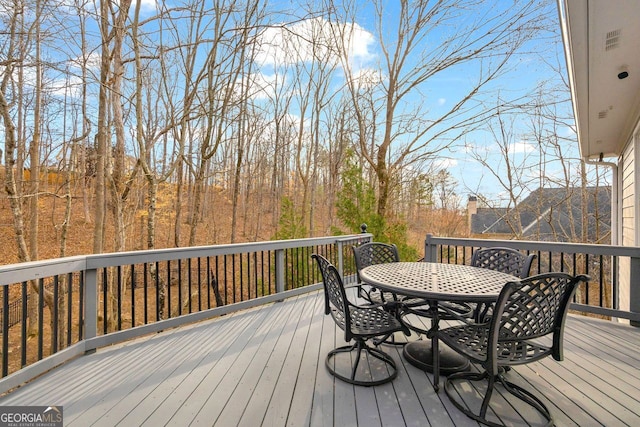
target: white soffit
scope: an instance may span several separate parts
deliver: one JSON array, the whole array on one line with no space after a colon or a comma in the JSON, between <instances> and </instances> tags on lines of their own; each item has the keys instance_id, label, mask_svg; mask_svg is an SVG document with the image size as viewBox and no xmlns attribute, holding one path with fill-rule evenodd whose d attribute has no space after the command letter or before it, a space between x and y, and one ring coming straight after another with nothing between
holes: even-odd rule
<instances>
[{"instance_id":1,"label":"white soffit","mask_svg":"<svg viewBox=\"0 0 640 427\"><path fill-rule=\"evenodd\" d=\"M618 156L631 135L640 113L640 0L559 0L564 10L562 25L565 39L565 45L580 146L582 156L592 158ZM629 76L623 78L625 71Z\"/></svg>"}]
</instances>

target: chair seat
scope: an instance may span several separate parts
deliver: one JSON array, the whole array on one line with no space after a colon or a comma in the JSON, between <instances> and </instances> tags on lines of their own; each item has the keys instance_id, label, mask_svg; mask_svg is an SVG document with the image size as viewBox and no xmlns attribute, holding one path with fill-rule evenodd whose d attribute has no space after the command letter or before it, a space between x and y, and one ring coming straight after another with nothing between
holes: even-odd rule
<instances>
[{"instance_id":1,"label":"chair seat","mask_svg":"<svg viewBox=\"0 0 640 427\"><path fill-rule=\"evenodd\" d=\"M406 329L393 314L376 307L362 307L352 306L349 312L351 321L350 323L351 333L363 337L374 337L389 334L401 330ZM331 313L337 325L344 330L345 324L344 314L341 310L332 309Z\"/></svg>"},{"instance_id":2,"label":"chair seat","mask_svg":"<svg viewBox=\"0 0 640 427\"><path fill-rule=\"evenodd\" d=\"M482 362L487 360L489 328L484 324L475 324L471 323L439 330L439 339L448 345L452 345L461 350L464 355L477 362ZM498 366L515 365L528 363L546 357L552 353L551 347L545 346L530 340L515 340L509 341L507 334L501 334L496 353Z\"/></svg>"}]
</instances>

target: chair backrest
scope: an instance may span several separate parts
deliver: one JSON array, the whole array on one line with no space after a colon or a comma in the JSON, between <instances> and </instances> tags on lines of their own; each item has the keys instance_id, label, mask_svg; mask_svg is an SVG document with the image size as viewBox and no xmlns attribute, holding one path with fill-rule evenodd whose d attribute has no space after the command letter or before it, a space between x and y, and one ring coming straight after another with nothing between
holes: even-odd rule
<instances>
[{"instance_id":1,"label":"chair backrest","mask_svg":"<svg viewBox=\"0 0 640 427\"><path fill-rule=\"evenodd\" d=\"M368 266L372 265L395 262L399 262L399 254L396 246L392 244L388 244L377 242L369 242L358 246L352 246L356 267L358 274L358 281L361 282L359 275L360 270Z\"/></svg>"},{"instance_id":2,"label":"chair backrest","mask_svg":"<svg viewBox=\"0 0 640 427\"><path fill-rule=\"evenodd\" d=\"M477 249L473 254L471 261L471 265L477 267L485 268L502 272L513 275L520 278L524 278L529 276L532 263L535 258L535 254L526 255L514 249L503 247L488 247L490 248Z\"/></svg>"},{"instance_id":3,"label":"chair backrest","mask_svg":"<svg viewBox=\"0 0 640 427\"><path fill-rule=\"evenodd\" d=\"M553 333L552 357L557 360L562 360L563 356L562 340L564 329L564 325L570 302L580 282L589 280L588 276L581 275L574 277L565 273L557 272L531 276L520 281L507 283L502 290L494 308L489 339L489 348L496 348L498 342L511 342L535 339Z\"/></svg>"},{"instance_id":4,"label":"chair backrest","mask_svg":"<svg viewBox=\"0 0 640 427\"><path fill-rule=\"evenodd\" d=\"M325 314L331 314L341 328L344 324L345 338L347 342L351 339L351 329L349 311L349 304L346 295L343 283L337 268L321 255L314 253L311 257L316 260L322 276L325 296Z\"/></svg>"}]
</instances>

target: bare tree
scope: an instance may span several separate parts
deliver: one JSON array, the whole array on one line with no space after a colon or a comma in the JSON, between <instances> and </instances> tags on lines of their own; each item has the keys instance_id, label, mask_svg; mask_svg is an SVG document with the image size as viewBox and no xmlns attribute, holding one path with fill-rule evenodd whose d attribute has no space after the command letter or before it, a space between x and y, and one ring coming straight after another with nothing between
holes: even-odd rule
<instances>
[{"instance_id":1,"label":"bare tree","mask_svg":"<svg viewBox=\"0 0 640 427\"><path fill-rule=\"evenodd\" d=\"M382 61L379 72L379 80L368 106L362 102L358 76L346 57L344 63L349 89L360 125L358 144L360 152L375 171L378 189L378 213L385 218L389 202L393 174L401 167L426 157L431 157L447 147L461 135L491 115L492 111L482 108L478 101L482 95L486 95L491 83L508 70L511 58L521 50L526 41L531 40L544 22L545 15L541 13L539 1L528 1L489 7L486 3L473 1L435 1L417 0L400 2L397 14L391 14L383 1L374 1L373 7L376 13L376 34L380 43ZM445 73L457 73L463 64L477 71L462 93L442 111L437 113L424 102L428 97L429 83ZM369 140L370 116L376 120L376 133ZM349 40L354 34L339 34L340 40ZM463 13L466 19L458 20Z\"/></svg>"},{"instance_id":2,"label":"bare tree","mask_svg":"<svg viewBox=\"0 0 640 427\"><path fill-rule=\"evenodd\" d=\"M220 147L228 139L228 132L238 120L234 115L238 106L245 100L239 98L241 77L245 69L246 51L250 35L249 31L242 31L248 21L255 19L254 15L249 14L239 22L233 21L236 2L220 0L214 3L211 47L206 59L205 66L196 80L203 83L203 97L199 109L202 119L196 158L190 159L190 166L194 179L193 205L189 220L190 226L189 245L194 245L203 212L203 198L210 161ZM248 8L246 12L254 14L258 13L258 9Z\"/></svg>"},{"instance_id":3,"label":"bare tree","mask_svg":"<svg viewBox=\"0 0 640 427\"><path fill-rule=\"evenodd\" d=\"M20 58L15 56L18 51L20 29L18 25L21 13L19 9L15 8L9 22L8 30L10 37L6 45L6 58L2 68L4 70L0 84L0 112L2 116L4 128L4 138L5 190L8 196L13 218L14 232L18 251L18 258L21 263L31 260L24 234L24 216L15 176L16 150L18 143L18 130L14 121L9 100L7 97L12 81L15 64L19 64Z\"/></svg>"},{"instance_id":4,"label":"bare tree","mask_svg":"<svg viewBox=\"0 0 640 427\"><path fill-rule=\"evenodd\" d=\"M8 4L4 15L7 31L2 34L2 65L0 69L0 115L3 125L5 172L4 188L7 194L12 215L17 257L20 263L39 259L40 198L42 189L41 182L41 166L44 152L51 152L43 144L45 123L52 121L47 115L45 73L49 65L44 60L43 51L46 47L47 31L53 32L46 21L51 12L46 1L36 0L32 5L33 14L24 14L24 4L14 3ZM37 335L37 323L33 321L36 306L32 304L29 308L28 336ZM52 311L55 303L51 290L42 289L46 306ZM38 292L41 285L36 281L29 281L31 292ZM21 181L25 178L24 167L28 165L28 185L21 185ZM26 148L30 139L28 154ZM25 74L32 76L26 79Z\"/></svg>"},{"instance_id":5,"label":"bare tree","mask_svg":"<svg viewBox=\"0 0 640 427\"><path fill-rule=\"evenodd\" d=\"M540 170L540 160L538 147L521 141L522 135L517 131L516 122L520 119L510 110L504 112L502 108L498 108L497 113L487 125L490 143L488 146L471 144L466 147L470 157L483 166L489 175L498 182L502 194L500 203L493 203L481 194L479 196L483 204L497 208L505 208L513 213L504 218L506 223L514 236L521 237L523 229L518 207L522 197L532 190L532 180L537 181L536 175L529 174L531 170ZM473 195L480 193L477 189L480 183L475 183L476 187L472 191Z\"/></svg>"}]
</instances>

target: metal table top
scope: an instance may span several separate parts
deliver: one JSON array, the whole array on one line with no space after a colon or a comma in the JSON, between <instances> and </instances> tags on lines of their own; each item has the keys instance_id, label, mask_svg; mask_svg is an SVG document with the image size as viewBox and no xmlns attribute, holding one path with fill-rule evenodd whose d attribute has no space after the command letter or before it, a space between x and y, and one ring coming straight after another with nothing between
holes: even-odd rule
<instances>
[{"instance_id":1,"label":"metal table top","mask_svg":"<svg viewBox=\"0 0 640 427\"><path fill-rule=\"evenodd\" d=\"M475 302L484 302L495 301L504 285L511 281L519 281L517 277L493 270L463 265L423 262L398 262L373 265L363 268L360 272L360 277L363 282L377 287L383 290L409 296L435 300Z\"/></svg>"}]
</instances>

